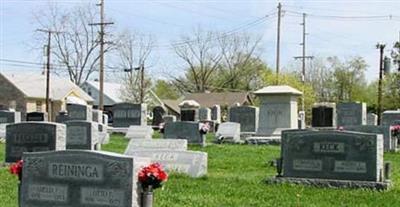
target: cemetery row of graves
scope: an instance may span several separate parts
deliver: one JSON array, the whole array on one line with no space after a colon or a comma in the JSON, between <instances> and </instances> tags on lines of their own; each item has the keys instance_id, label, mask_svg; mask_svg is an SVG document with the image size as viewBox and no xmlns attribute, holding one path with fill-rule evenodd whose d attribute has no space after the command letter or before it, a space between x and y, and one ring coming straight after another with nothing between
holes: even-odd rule
<instances>
[{"instance_id":1,"label":"cemetery row of graves","mask_svg":"<svg viewBox=\"0 0 400 207\"><path fill-rule=\"evenodd\" d=\"M365 103L316 103L312 111L312 126L306 127L303 112L298 113L297 98L303 93L288 86L269 86L254 92L260 100L260 106L230 106L228 114L228 122L221 122L221 107L205 108L190 99L179 104L181 111L179 118L161 113L155 114L156 124L147 125L146 104L119 103L112 107L113 123L109 127L107 115L87 105L67 104L67 113L60 113L55 122L49 122L43 113L30 113L22 115L18 112L6 110L0 112L0 136L5 138L4 162L8 164L22 161L19 182L15 182L15 188L7 186L3 189L17 189L11 203L18 201L20 206L151 206L153 201L160 206L245 206L249 205L260 206L280 203L285 206L300 205L320 201L326 206L358 204L346 194L365 198L364 204L376 203L368 196L381 196L377 201L385 201L390 206L400 201L392 195L399 191L399 157L397 153L400 130L400 111L392 110L383 112L381 124L377 126L377 117L372 114L368 115ZM160 163L162 167L156 176L167 170L171 178L165 183L165 189L153 192L153 188L159 187L159 183L144 184L139 175L153 163ZM344 197L342 201L333 201L336 196ZM322 194L332 200L323 201ZM162 176L159 182L166 180L166 176ZM369 190L349 190L353 188ZM329 188L338 188L343 190L334 190ZM152 138L161 134L160 138Z\"/></svg>"}]
</instances>

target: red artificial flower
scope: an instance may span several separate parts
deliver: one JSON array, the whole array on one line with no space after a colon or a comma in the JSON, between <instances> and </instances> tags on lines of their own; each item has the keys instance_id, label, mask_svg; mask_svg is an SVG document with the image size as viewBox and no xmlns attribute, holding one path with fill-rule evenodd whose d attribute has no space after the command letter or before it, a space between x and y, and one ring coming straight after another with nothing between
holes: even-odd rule
<instances>
[{"instance_id":1,"label":"red artificial flower","mask_svg":"<svg viewBox=\"0 0 400 207\"><path fill-rule=\"evenodd\" d=\"M154 163L152 164L141 169L141 170L138 174L138 178L144 188L149 188L150 185L152 189L154 189L160 187L161 187L162 183L166 181L168 177L167 173L164 171L159 163Z\"/></svg>"},{"instance_id":2,"label":"red artificial flower","mask_svg":"<svg viewBox=\"0 0 400 207\"><path fill-rule=\"evenodd\" d=\"M23 160L20 160L15 163L11 165L10 165L9 169L10 173L16 175L21 179L22 171L23 164Z\"/></svg>"}]
</instances>

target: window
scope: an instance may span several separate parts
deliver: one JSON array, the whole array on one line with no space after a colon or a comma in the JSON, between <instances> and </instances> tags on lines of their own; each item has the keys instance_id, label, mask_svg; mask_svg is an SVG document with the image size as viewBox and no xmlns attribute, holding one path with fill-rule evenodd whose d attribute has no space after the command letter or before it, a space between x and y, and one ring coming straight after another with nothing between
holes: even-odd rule
<instances>
[{"instance_id":1,"label":"window","mask_svg":"<svg viewBox=\"0 0 400 207\"><path fill-rule=\"evenodd\" d=\"M42 112L42 101L36 101L36 111L38 112Z\"/></svg>"}]
</instances>

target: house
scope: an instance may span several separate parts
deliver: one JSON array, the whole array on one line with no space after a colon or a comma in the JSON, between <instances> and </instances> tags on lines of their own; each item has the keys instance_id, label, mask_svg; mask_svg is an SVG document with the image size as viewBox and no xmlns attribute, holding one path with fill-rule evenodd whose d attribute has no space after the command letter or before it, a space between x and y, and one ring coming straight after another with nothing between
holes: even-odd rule
<instances>
[{"instance_id":1,"label":"house","mask_svg":"<svg viewBox=\"0 0 400 207\"><path fill-rule=\"evenodd\" d=\"M33 112L46 112L46 76L39 74L16 73L12 74L0 73L0 105L7 106L21 112L21 120L26 120L26 113ZM79 87L67 78L62 78L52 75L50 79L50 92L49 96L50 100L49 113L48 121L55 121L55 118L59 111L66 110L66 104L68 100L75 99L80 99L84 102L89 105L93 104L93 99Z\"/></svg>"}]
</instances>

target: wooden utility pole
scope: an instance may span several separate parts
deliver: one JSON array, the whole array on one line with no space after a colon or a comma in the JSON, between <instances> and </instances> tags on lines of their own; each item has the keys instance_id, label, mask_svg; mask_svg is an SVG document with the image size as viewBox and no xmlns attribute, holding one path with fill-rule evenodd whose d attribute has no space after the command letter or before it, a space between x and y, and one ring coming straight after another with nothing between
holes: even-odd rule
<instances>
[{"instance_id":1,"label":"wooden utility pole","mask_svg":"<svg viewBox=\"0 0 400 207\"><path fill-rule=\"evenodd\" d=\"M99 104L98 109L100 110L104 110L104 45L105 43L104 38L105 32L104 27L105 25L114 24L111 22L104 22L105 17L104 12L104 0L100 0L100 3L96 5L101 7L100 8L100 23L96 23L90 24L88 25L95 26L100 25L100 30L99 34L100 38L100 60L99 79L100 88L99 95Z\"/></svg>"},{"instance_id":2,"label":"wooden utility pole","mask_svg":"<svg viewBox=\"0 0 400 207\"><path fill-rule=\"evenodd\" d=\"M277 30L277 40L276 57L276 85L279 85L279 77L280 59L280 36L281 18L281 10L282 6L281 3L279 3L277 9L278 7L278 13Z\"/></svg>"},{"instance_id":3,"label":"wooden utility pole","mask_svg":"<svg viewBox=\"0 0 400 207\"><path fill-rule=\"evenodd\" d=\"M46 111L48 115L48 119L50 122L51 118L51 113L49 109L50 107L50 64L51 58L50 60L51 52L51 38L52 34L56 33L60 33L61 32L54 31L47 29L37 29L37 31L47 33L48 37L48 39L46 51L47 60L46 65L46 101L45 106L46 104Z\"/></svg>"},{"instance_id":4,"label":"wooden utility pole","mask_svg":"<svg viewBox=\"0 0 400 207\"><path fill-rule=\"evenodd\" d=\"M144 94L145 96L144 87L144 65L142 62L140 66L141 74L141 82L140 97L140 103L143 104L144 102Z\"/></svg>"},{"instance_id":5,"label":"wooden utility pole","mask_svg":"<svg viewBox=\"0 0 400 207\"><path fill-rule=\"evenodd\" d=\"M381 123L382 104L382 91L383 67L383 59L385 44L378 43L376 46L380 51L380 55L379 70L379 75L378 92L378 107L377 111L378 119L378 125L382 124Z\"/></svg>"}]
</instances>

